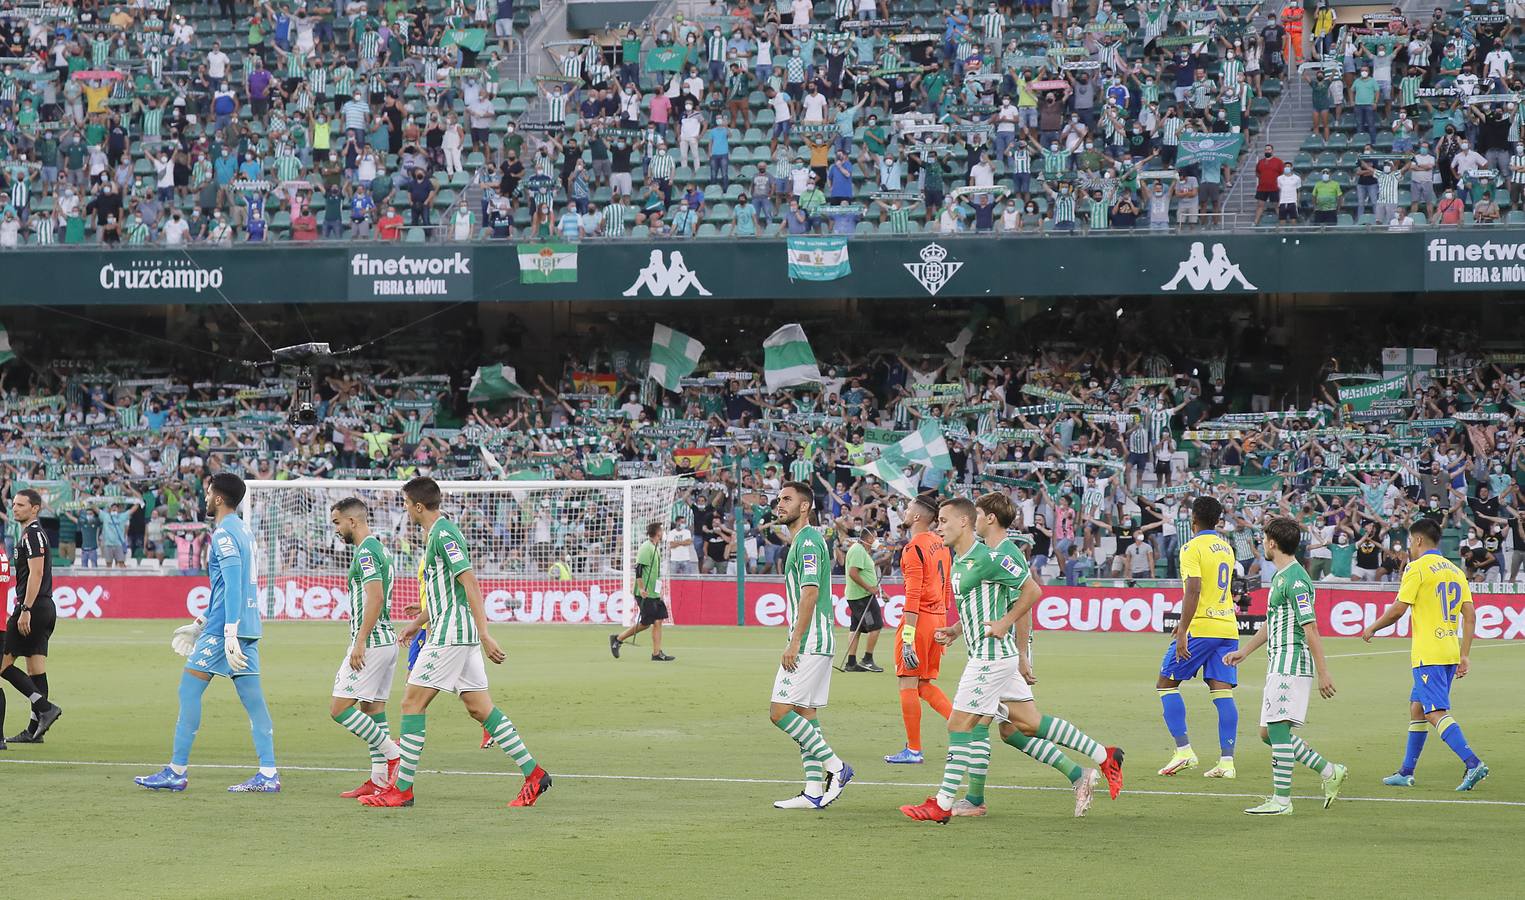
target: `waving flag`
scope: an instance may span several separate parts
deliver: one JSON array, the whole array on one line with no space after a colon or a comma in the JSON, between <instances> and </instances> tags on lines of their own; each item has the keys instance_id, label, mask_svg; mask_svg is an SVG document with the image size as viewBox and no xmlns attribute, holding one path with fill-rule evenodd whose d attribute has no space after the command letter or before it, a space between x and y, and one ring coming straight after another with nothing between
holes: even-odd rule
<instances>
[{"instance_id":1,"label":"waving flag","mask_svg":"<svg viewBox=\"0 0 1525 900\"><path fill-rule=\"evenodd\" d=\"M764 341L764 372L766 388L770 391L804 383L820 383L822 379L816 359L801 325L791 324L780 328Z\"/></svg>"},{"instance_id":2,"label":"waving flag","mask_svg":"<svg viewBox=\"0 0 1525 900\"><path fill-rule=\"evenodd\" d=\"M695 370L705 348L697 341L664 325L656 324L654 331L648 376L669 391L679 392L681 379L690 375Z\"/></svg>"}]
</instances>

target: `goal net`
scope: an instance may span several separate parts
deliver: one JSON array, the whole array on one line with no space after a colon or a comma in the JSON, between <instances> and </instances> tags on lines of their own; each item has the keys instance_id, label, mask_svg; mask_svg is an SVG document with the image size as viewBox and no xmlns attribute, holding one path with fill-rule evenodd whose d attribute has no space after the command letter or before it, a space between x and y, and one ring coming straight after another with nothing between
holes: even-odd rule
<instances>
[{"instance_id":1,"label":"goal net","mask_svg":"<svg viewBox=\"0 0 1525 900\"><path fill-rule=\"evenodd\" d=\"M444 499L440 510L462 530L490 620L496 622L572 622L623 624L633 613L632 591L636 554L652 521L670 527L681 477L620 481L556 482L512 481L440 481ZM257 579L266 617L292 619L340 619L349 617L347 575L352 549L337 536L330 517L334 503L355 496L368 506L370 529L394 556L391 613L395 620L419 600L417 572L424 534L407 518L400 481L301 480L247 482L245 514L255 541ZM664 595L669 553L665 543L661 548Z\"/></svg>"}]
</instances>

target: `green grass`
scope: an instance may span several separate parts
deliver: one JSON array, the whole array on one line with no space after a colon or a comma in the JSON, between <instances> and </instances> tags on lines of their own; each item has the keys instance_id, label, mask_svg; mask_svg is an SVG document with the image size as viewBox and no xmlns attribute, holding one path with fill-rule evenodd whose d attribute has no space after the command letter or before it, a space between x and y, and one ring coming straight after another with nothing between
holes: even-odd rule
<instances>
[{"instance_id":1,"label":"green grass","mask_svg":"<svg viewBox=\"0 0 1525 900\"><path fill-rule=\"evenodd\" d=\"M0 784L11 808L8 859L19 865L25 847L27 896L495 897L519 894L570 896L911 896L937 891L973 896L1036 890L1059 896L1245 895L1272 872L1277 896L1502 895L1513 893L1512 867L1525 826L1524 758L1517 692L1525 677L1525 646L1480 643L1473 671L1455 690L1456 716L1495 774L1470 796L1453 793L1461 765L1433 736L1410 791L1380 785L1399 759L1407 720L1408 664L1405 644L1329 640L1338 698L1314 702L1305 738L1329 758L1350 765L1349 798L1327 811L1302 798L1293 817L1254 821L1240 812L1269 791L1268 751L1255 737L1263 654L1243 668L1238 781L1210 783L1194 772L1168 780L1153 773L1170 755L1152 684L1165 639L1151 636L1042 634L1037 649L1039 706L1128 751L1127 790L1117 802L1100 796L1086 820L1072 819L1072 799L1060 776L998 743L994 748L988 818L938 826L904 820L895 807L927 797L941 770L941 720L928 711L924 724L928 765L892 768L880 759L904 743L892 675L834 675L831 705L822 715L828 739L857 769L859 782L825 813L775 812L769 803L798 791L797 750L765 717L782 631L690 627L670 632L666 647L679 662L654 666L636 646L618 663L608 657L604 631L576 626L501 626L508 663L490 668L494 695L557 781L534 810L505 809L521 778L498 750L476 750L480 732L448 694L435 700L413 809L372 811L335 795L363 780L364 747L327 718L328 695L346 636L340 625L270 623L261 651L285 789L279 796L229 796L224 787L248 776L253 764L246 719L227 682L210 688L186 794L147 794L130 780L164 764L172 735L180 665L168 648L169 622L91 622L62 626L53 641L52 693L68 711L42 746L15 746L0 757ZM1201 685L1185 688L1194 742L1206 767L1214 753L1216 720ZM1319 790L1313 773L1297 769L1294 795L1307 799ZM954 650L941 681L950 694L964 659ZM11 731L21 708L11 692Z\"/></svg>"}]
</instances>

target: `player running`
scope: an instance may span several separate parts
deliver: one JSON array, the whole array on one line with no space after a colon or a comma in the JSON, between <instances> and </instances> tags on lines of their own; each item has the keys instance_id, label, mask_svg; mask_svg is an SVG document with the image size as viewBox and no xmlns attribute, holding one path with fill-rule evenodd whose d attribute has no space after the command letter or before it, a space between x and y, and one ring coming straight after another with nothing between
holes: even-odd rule
<instances>
[{"instance_id":1,"label":"player running","mask_svg":"<svg viewBox=\"0 0 1525 900\"><path fill-rule=\"evenodd\" d=\"M1031 609L1042 594L1019 551L1015 556L1001 548L994 550L976 540L976 528L983 524L994 535L1000 518L962 497L942 502L937 515L942 537L954 556L951 579L960 622L939 630L936 638L945 645L963 635L969 655L948 723L950 748L939 793L920 804L901 806L902 814L916 820L946 823L951 817L957 791L968 773L988 770L989 750L973 746L973 728L1000 716L1002 740L1064 772L1075 788L1075 817L1082 817L1089 808L1099 770L1074 765L1054 745L1058 743L1084 752L1109 770L1108 781L1120 788L1122 751L1099 744L1066 720L1039 715L1027 676L1030 672L1025 656ZM1007 497L1004 506L982 497L989 508L1016 516Z\"/></svg>"},{"instance_id":2,"label":"player running","mask_svg":"<svg viewBox=\"0 0 1525 900\"><path fill-rule=\"evenodd\" d=\"M1237 670L1224 662L1225 656L1238 649L1238 627L1230 587L1236 561L1232 547L1214 530L1222 515L1221 502L1207 495L1194 499L1191 514L1194 537L1179 551L1180 570L1183 581L1183 601L1173 643L1164 654L1157 683L1164 721L1178 748L1159 775L1172 776L1199 764L1189 741L1185 705L1179 691L1180 682L1202 674L1217 712L1221 759L1204 777L1232 779L1236 777L1233 755L1237 736L1238 714L1232 692L1237 683Z\"/></svg>"},{"instance_id":3,"label":"player running","mask_svg":"<svg viewBox=\"0 0 1525 900\"><path fill-rule=\"evenodd\" d=\"M171 647L188 658L179 689L179 709L170 764L159 772L133 779L137 785L153 790L184 791L188 784L188 758L201 721L202 697L214 674L229 678L248 716L260 770L245 782L228 787L229 792L272 793L281 791L275 757L272 721L261 686L258 643L262 634L254 561L253 539L246 524L236 512L247 491L242 478L226 471L212 476L207 485L203 502L213 524L207 565L210 591L207 612L193 624L176 629Z\"/></svg>"},{"instance_id":4,"label":"player running","mask_svg":"<svg viewBox=\"0 0 1525 900\"><path fill-rule=\"evenodd\" d=\"M354 549L347 580L350 603L350 645L336 675L330 712L334 721L368 745L371 759L371 776L360 786L339 795L347 799L378 793L393 782L400 760L400 749L390 737L385 707L390 692L398 656L397 637L391 624L389 608L394 565L390 554L369 528L367 507L360 499L351 496L332 505L331 517L337 535Z\"/></svg>"},{"instance_id":5,"label":"player running","mask_svg":"<svg viewBox=\"0 0 1525 900\"><path fill-rule=\"evenodd\" d=\"M826 742L817 720L818 710L827 705L834 652L833 603L831 592L831 558L821 532L810 524L814 497L808 484L792 481L783 484L774 504L776 521L789 528L791 540L784 570L790 635L773 685L770 720L798 744L805 774L805 787L798 796L773 803L779 809L822 809L836 800L854 776L853 768L840 759Z\"/></svg>"},{"instance_id":6,"label":"player running","mask_svg":"<svg viewBox=\"0 0 1525 900\"><path fill-rule=\"evenodd\" d=\"M1273 795L1260 805L1244 810L1251 815L1291 815L1292 763L1300 762L1319 773L1323 781L1324 809L1334 802L1347 776L1347 767L1326 760L1291 730L1304 725L1315 673L1321 697L1331 699L1337 691L1329 673L1316 623L1313 581L1295 557L1301 537L1300 525L1287 517L1274 517L1264 527L1264 551L1277 570L1272 580L1264 626L1241 648L1226 655L1223 664L1236 667L1263 644L1267 646L1268 663L1260 720L1262 741L1272 748Z\"/></svg>"},{"instance_id":7,"label":"player running","mask_svg":"<svg viewBox=\"0 0 1525 900\"><path fill-rule=\"evenodd\" d=\"M928 495L921 495L910 501L903 520L910 538L900 557L905 593L902 624L897 631L898 652L895 662L902 716L906 734L906 746L897 753L884 757L885 762L895 764L919 764L923 762L921 739L922 700L946 720L953 708L946 695L933 683L939 674L943 647L935 639L936 632L945 626L951 556L941 538L932 530L937 518L936 500Z\"/></svg>"},{"instance_id":8,"label":"player running","mask_svg":"<svg viewBox=\"0 0 1525 900\"><path fill-rule=\"evenodd\" d=\"M552 777L532 758L511 721L492 703L482 659L483 653L496 665L507 656L489 632L482 593L476 578L465 540L456 525L440 513L442 494L434 479L420 475L404 484L403 495L409 519L424 530L425 538L418 571L425 606L400 637L406 644L420 628L428 627L428 637L407 680L400 739L401 761L394 782L383 791L358 798L363 805L378 807L413 806L413 783L425 740L427 708L440 690L458 694L469 714L489 731L497 744L519 767L526 780L510 807L528 807L552 786Z\"/></svg>"},{"instance_id":9,"label":"player running","mask_svg":"<svg viewBox=\"0 0 1525 900\"><path fill-rule=\"evenodd\" d=\"M661 522L652 522L647 525L647 539L640 547L637 555L635 587L639 603L640 615L639 622L608 638L611 654L618 660L622 643L648 628L652 631L652 661L672 661L676 658L662 652L662 625L669 615L667 605L661 598L658 583L661 557L660 548L663 532Z\"/></svg>"},{"instance_id":10,"label":"player running","mask_svg":"<svg viewBox=\"0 0 1525 900\"><path fill-rule=\"evenodd\" d=\"M1383 780L1385 785L1408 787L1415 785L1414 770L1426 739L1426 721L1464 763L1466 771L1456 791L1469 791L1489 775L1489 769L1470 748L1460 726L1449 713L1451 681L1465 677L1470 671L1469 653L1475 633L1475 612L1470 589L1462 571L1438 552L1442 529L1433 519L1418 519L1409 528L1412 559L1405 568L1395 602L1361 634L1368 643L1377 632L1397 622L1406 610L1410 612L1411 658L1413 681L1410 722L1405 756L1399 771Z\"/></svg>"},{"instance_id":11,"label":"player running","mask_svg":"<svg viewBox=\"0 0 1525 900\"><path fill-rule=\"evenodd\" d=\"M41 743L44 734L62 714L62 709L48 700L48 680L46 672L46 656L56 620L56 610L52 596L51 548L39 517L42 510L41 494L31 489L16 491L12 504L13 518L23 528L16 546L16 602L3 633L3 653L0 657L0 677L11 684L31 705L31 717L26 728L7 739L3 735L4 697L0 688L0 743ZM24 672L13 664L21 658L26 659Z\"/></svg>"}]
</instances>

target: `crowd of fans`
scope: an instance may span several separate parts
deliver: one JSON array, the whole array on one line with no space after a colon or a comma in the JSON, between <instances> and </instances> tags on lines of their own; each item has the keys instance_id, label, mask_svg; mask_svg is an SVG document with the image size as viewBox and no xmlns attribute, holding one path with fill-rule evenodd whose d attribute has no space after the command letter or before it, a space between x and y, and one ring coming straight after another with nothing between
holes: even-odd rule
<instances>
[{"instance_id":1,"label":"crowd of fans","mask_svg":"<svg viewBox=\"0 0 1525 900\"><path fill-rule=\"evenodd\" d=\"M1421 314L1405 312L1393 340L1369 314L1347 333L1327 323L1294 341L1292 324L1197 303L1143 311L1115 302L1076 302L1022 322L950 309L907 338L900 313L866 317L846 330L837 319L804 324L822 365L822 385L769 393L762 387L760 350L740 336L767 333L767 322L716 316L697 334L708 346L699 371L675 394L644 378L650 321L627 316L567 338L562 366L523 380L530 397L477 405L465 401L470 371L430 360L499 362L526 350L452 351L472 336L437 330L427 348L399 340L354 354L316 378L318 424L291 423L293 380L217 361L156 354L154 342L135 341L143 357L123 359L108 332L11 334L20 358L0 369L0 496L28 486L43 489L65 564L194 571L204 547L197 515L202 479L226 468L256 478L529 478L573 481L690 474L668 525L675 572L726 573L742 551L752 571L777 571L784 543L766 524L768 502L785 479L814 485L822 520L840 550L855 535L883 560L898 546L904 498L856 469L911 430L935 421L948 444L951 468L913 471L923 491L1009 491L1022 511L1017 526L1050 579L1124 578L1135 581L1173 575L1191 496L1211 490L1228 510L1223 526L1249 575L1270 575L1259 555L1259 522L1275 511L1303 521L1311 572L1320 579L1393 580L1406 559L1406 525L1417 517L1435 518L1446 528L1445 552L1462 560L1476 581L1515 580L1525 563L1525 355L1423 323ZM554 509L514 516L525 543L545 544L524 562L599 571L608 559L573 558L573 530L556 527ZM1375 401L1351 399L1352 388L1380 386L1385 373L1410 377ZM967 317L975 335L960 348L955 337ZM195 331L217 335L211 312ZM1508 348L1506 327L1488 339Z\"/></svg>"},{"instance_id":2,"label":"crowd of fans","mask_svg":"<svg viewBox=\"0 0 1525 900\"><path fill-rule=\"evenodd\" d=\"M1513 25L1478 25L1458 12L1412 28L1401 18L1318 31L1329 9L1253 2L1115 4L1108 0L941 2L931 9L899 0L712 2L699 13L525 49L549 75L516 79L502 51L527 13L509 0L406 0L198 5L151 0L119 5L61 2L0 9L0 172L6 208L0 215L0 246L87 242L167 245L354 238L467 240L981 230L1154 228L1216 224L1239 157L1288 78L1314 77L1324 145L1347 114L1378 149L1419 154L1418 139L1431 132L1437 188L1501 184L1516 104L1467 104L1470 94L1516 84L1501 39ZM1385 175L1406 172L1419 182L1424 163L1367 156L1357 184L1358 206L1398 203ZM1196 134L1242 139L1195 163L1177 151ZM1314 32L1307 51L1341 68L1330 78L1304 68L1304 25ZM1321 211L1342 200L1310 184L1289 191ZM1391 74L1429 47L1418 89ZM1469 148L1442 139L1443 124L1472 139ZM1323 159L1289 162L1305 181ZM1474 147L1497 174L1479 182Z\"/></svg>"}]
</instances>

